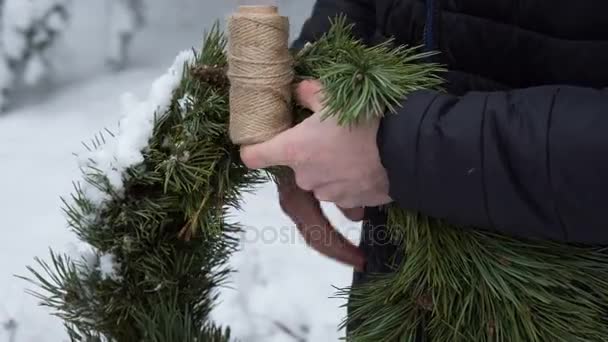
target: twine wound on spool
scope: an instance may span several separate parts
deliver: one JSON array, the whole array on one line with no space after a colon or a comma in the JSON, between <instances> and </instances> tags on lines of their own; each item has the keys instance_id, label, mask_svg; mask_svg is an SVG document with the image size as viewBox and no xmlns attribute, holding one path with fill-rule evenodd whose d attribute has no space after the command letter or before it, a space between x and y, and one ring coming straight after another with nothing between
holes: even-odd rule
<instances>
[{"instance_id":1,"label":"twine wound on spool","mask_svg":"<svg viewBox=\"0 0 608 342\"><path fill-rule=\"evenodd\" d=\"M229 132L232 142L239 145L256 144L267 140L290 127L292 123L291 106L291 86L294 76L291 56L288 49L289 29L289 19L279 15L277 7L271 6L240 6L238 12L228 18L228 57L230 88L230 119Z\"/></svg>"}]
</instances>

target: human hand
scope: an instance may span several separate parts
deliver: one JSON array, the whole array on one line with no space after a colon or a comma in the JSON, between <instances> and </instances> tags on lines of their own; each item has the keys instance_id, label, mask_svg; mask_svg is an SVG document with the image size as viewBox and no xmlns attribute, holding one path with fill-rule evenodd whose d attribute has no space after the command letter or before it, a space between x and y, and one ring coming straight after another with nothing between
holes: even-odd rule
<instances>
[{"instance_id":1,"label":"human hand","mask_svg":"<svg viewBox=\"0 0 608 342\"><path fill-rule=\"evenodd\" d=\"M309 245L322 254L348 264L360 271L364 270L365 258L362 252L333 228L321 209L319 200L327 201L336 203L346 217L354 221L363 220L363 206L374 206L392 201L388 195L388 182L386 173L381 164L376 144L376 137L379 121L369 122L350 128L340 127L334 118L322 119L322 91L320 83L315 81L304 81L296 88L296 97L303 106L315 112L311 117L295 127L280 134L267 142L242 148L241 156L244 163L251 168L264 168L277 165L289 166L295 172L288 172L277 179L280 203L283 210L293 221Z\"/></svg>"},{"instance_id":2,"label":"human hand","mask_svg":"<svg viewBox=\"0 0 608 342\"><path fill-rule=\"evenodd\" d=\"M314 81L303 81L297 86L296 97L301 105L313 111L313 115L294 127L263 143L243 147L241 151L242 160L249 168L256 169L280 165L289 167L295 172L295 180L300 189L313 193L317 200L331 202L345 209L382 205L391 202L388 192L388 177L381 163L376 142L376 137L379 125L379 119L359 123L350 127L339 126L334 118L323 119L323 95L321 83Z\"/></svg>"}]
</instances>

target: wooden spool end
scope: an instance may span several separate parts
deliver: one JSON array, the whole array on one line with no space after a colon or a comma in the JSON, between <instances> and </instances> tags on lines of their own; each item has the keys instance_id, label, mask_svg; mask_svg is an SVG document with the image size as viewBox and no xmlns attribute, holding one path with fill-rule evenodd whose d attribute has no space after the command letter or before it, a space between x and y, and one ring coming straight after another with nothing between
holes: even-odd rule
<instances>
[{"instance_id":1,"label":"wooden spool end","mask_svg":"<svg viewBox=\"0 0 608 342\"><path fill-rule=\"evenodd\" d=\"M239 14L255 14L274 15L278 14L278 7L276 6L262 5L252 5L248 6L239 6L238 11Z\"/></svg>"}]
</instances>

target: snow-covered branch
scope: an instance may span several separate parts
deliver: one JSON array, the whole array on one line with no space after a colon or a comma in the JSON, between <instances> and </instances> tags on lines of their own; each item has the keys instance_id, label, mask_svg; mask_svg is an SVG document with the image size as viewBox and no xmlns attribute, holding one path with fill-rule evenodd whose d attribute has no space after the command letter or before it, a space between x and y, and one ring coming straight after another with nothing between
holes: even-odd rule
<instances>
[{"instance_id":1,"label":"snow-covered branch","mask_svg":"<svg viewBox=\"0 0 608 342\"><path fill-rule=\"evenodd\" d=\"M115 69L119 70L124 68L128 62L129 58L129 50L133 37L144 24L145 20L144 9L144 0L107 0L109 3L109 22L110 38L108 55L107 57L109 65Z\"/></svg>"},{"instance_id":2,"label":"snow-covered branch","mask_svg":"<svg viewBox=\"0 0 608 342\"><path fill-rule=\"evenodd\" d=\"M2 0L0 4L0 108L4 108L8 103L8 97L13 90L22 84L35 85L46 77L49 70L50 64L46 53L56 40L58 36L65 28L68 18L68 8L70 0Z\"/></svg>"}]
</instances>

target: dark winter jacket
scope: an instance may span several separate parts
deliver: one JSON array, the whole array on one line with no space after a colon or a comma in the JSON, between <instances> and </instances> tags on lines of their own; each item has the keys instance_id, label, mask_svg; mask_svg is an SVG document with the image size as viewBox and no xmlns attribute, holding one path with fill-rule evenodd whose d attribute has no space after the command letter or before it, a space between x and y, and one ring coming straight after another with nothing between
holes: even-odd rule
<instances>
[{"instance_id":1,"label":"dark winter jacket","mask_svg":"<svg viewBox=\"0 0 608 342\"><path fill-rule=\"evenodd\" d=\"M318 0L295 46L313 40L328 28L328 18L343 12L356 24L356 33L370 43L394 36L399 44L424 45L427 49L441 51L436 60L447 66L448 94L422 90L408 97L398 115L388 115L382 120L378 141L381 157L390 179L390 194L399 205L460 225L498 231L508 235L590 244L608 245L608 54L608 0L598 0ZM381 217L373 209L368 215Z\"/></svg>"}]
</instances>

